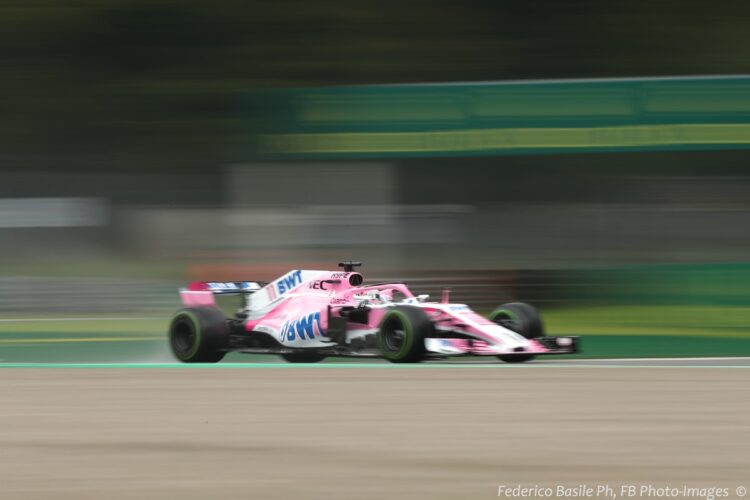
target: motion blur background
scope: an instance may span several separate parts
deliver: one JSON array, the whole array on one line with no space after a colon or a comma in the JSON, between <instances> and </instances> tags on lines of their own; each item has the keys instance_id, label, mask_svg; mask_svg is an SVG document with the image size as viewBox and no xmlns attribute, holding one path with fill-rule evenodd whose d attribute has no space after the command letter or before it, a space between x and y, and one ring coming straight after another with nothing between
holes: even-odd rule
<instances>
[{"instance_id":1,"label":"motion blur background","mask_svg":"<svg viewBox=\"0 0 750 500\"><path fill-rule=\"evenodd\" d=\"M0 4L0 302L1 360L57 359L66 348L73 360L129 355L160 348L169 314L178 306L176 288L190 279L268 280L292 268L331 268L342 259L363 260L366 277L408 279L416 290L435 293L444 285L481 312L509 299L529 301L544 309L550 332L585 334L591 355L664 354L750 354L750 176L750 77L670 78L685 76L750 74L750 3L739 1L698 2L468 1L215 1L115 0L106 1L4 0ZM14 321L31 318L56 320L36 323Z\"/></svg>"}]
</instances>

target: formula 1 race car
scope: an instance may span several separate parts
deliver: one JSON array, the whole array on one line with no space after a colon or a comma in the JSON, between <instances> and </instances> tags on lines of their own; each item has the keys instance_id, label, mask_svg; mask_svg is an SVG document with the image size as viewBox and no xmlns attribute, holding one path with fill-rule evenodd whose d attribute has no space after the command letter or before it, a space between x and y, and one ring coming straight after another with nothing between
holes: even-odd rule
<instances>
[{"instance_id":1,"label":"formula 1 race car","mask_svg":"<svg viewBox=\"0 0 750 500\"><path fill-rule=\"evenodd\" d=\"M465 355L494 356L511 363L528 361L537 355L574 353L578 351L578 337L545 337L541 318L536 308L524 303L509 303L496 308L487 319L474 312L465 304L449 303L447 290L439 302L430 302L427 295L414 296L405 284L397 282L363 285L364 277L353 269L361 263L342 262L343 271L292 270L271 283L250 282L195 282L179 293L185 308L175 314L169 330L169 340L174 355L183 362L217 363L229 352L277 354L290 362L318 362L329 356L380 357L396 363L418 362L426 359ZM227 317L218 306L215 298L227 294L239 294L244 302L233 317Z\"/></svg>"}]
</instances>

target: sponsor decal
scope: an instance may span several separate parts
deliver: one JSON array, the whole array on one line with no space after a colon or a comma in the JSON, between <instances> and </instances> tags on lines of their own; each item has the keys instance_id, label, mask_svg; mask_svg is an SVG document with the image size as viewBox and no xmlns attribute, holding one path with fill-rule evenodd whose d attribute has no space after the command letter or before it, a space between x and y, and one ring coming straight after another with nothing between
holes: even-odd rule
<instances>
[{"instance_id":1,"label":"sponsor decal","mask_svg":"<svg viewBox=\"0 0 750 500\"><path fill-rule=\"evenodd\" d=\"M327 280L315 280L311 282L310 283L309 288L313 289L322 290L328 290L327 284L328 285L331 283Z\"/></svg>"},{"instance_id":2,"label":"sponsor decal","mask_svg":"<svg viewBox=\"0 0 750 500\"><path fill-rule=\"evenodd\" d=\"M322 328L320 322L320 312L315 312L303 316L293 321L286 321L281 328L279 337L280 341L294 341L297 337L301 340L313 339L317 336L322 336Z\"/></svg>"},{"instance_id":3,"label":"sponsor decal","mask_svg":"<svg viewBox=\"0 0 750 500\"><path fill-rule=\"evenodd\" d=\"M350 273L332 273L331 275L331 279L345 279L348 277Z\"/></svg>"},{"instance_id":4,"label":"sponsor decal","mask_svg":"<svg viewBox=\"0 0 750 500\"><path fill-rule=\"evenodd\" d=\"M278 295L281 295L294 288L302 282L302 270L297 270L289 273L285 276L279 279L276 285Z\"/></svg>"}]
</instances>

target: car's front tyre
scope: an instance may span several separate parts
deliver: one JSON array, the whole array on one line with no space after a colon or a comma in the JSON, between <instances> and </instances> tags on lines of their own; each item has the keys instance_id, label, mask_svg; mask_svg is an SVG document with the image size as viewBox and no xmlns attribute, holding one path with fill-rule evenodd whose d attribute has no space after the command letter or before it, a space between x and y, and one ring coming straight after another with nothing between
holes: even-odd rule
<instances>
[{"instance_id":1,"label":"car's front tyre","mask_svg":"<svg viewBox=\"0 0 750 500\"><path fill-rule=\"evenodd\" d=\"M426 351L425 346L425 339L434 335L434 326L426 314L422 309L411 306L396 306L385 313L376 336L379 349L384 358L395 363L412 363L421 361L424 357Z\"/></svg>"},{"instance_id":2,"label":"car's front tyre","mask_svg":"<svg viewBox=\"0 0 750 500\"><path fill-rule=\"evenodd\" d=\"M489 317L490 320L528 339L532 339L544 336L544 327L541 316L537 309L529 304L520 302L503 304L495 309ZM525 354L516 354L512 355L499 355L498 358L504 362L513 363L519 363L528 361L534 358L534 355Z\"/></svg>"}]
</instances>

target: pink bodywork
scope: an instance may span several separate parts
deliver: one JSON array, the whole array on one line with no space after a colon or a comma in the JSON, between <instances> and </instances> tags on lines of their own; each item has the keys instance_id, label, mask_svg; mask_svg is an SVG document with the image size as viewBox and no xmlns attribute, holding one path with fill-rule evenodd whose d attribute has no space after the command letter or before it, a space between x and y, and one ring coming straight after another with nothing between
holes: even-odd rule
<instances>
[{"instance_id":1,"label":"pink bodywork","mask_svg":"<svg viewBox=\"0 0 750 500\"><path fill-rule=\"evenodd\" d=\"M347 332L376 331L388 309L387 305L401 304L419 306L435 324L441 346L449 346L457 354L494 355L511 353L510 347L523 346L523 353L542 354L549 352L541 343L523 338L474 312L464 304L449 304L433 302L419 302L404 283L393 283L364 286L350 284L361 282L361 274L350 272L308 271L292 271L250 295L246 330L275 336L276 340L284 345L298 348L331 346L324 334L328 329L329 310L332 317L338 317L341 307L356 307L364 300L369 300L370 307L367 324L348 322ZM188 289L181 291L181 300L186 307L207 307L216 306L213 292L208 290L204 283L192 283ZM401 300L391 302L395 294L401 294ZM451 335L450 331L459 331L464 336ZM299 282L289 286L299 276Z\"/></svg>"}]
</instances>

